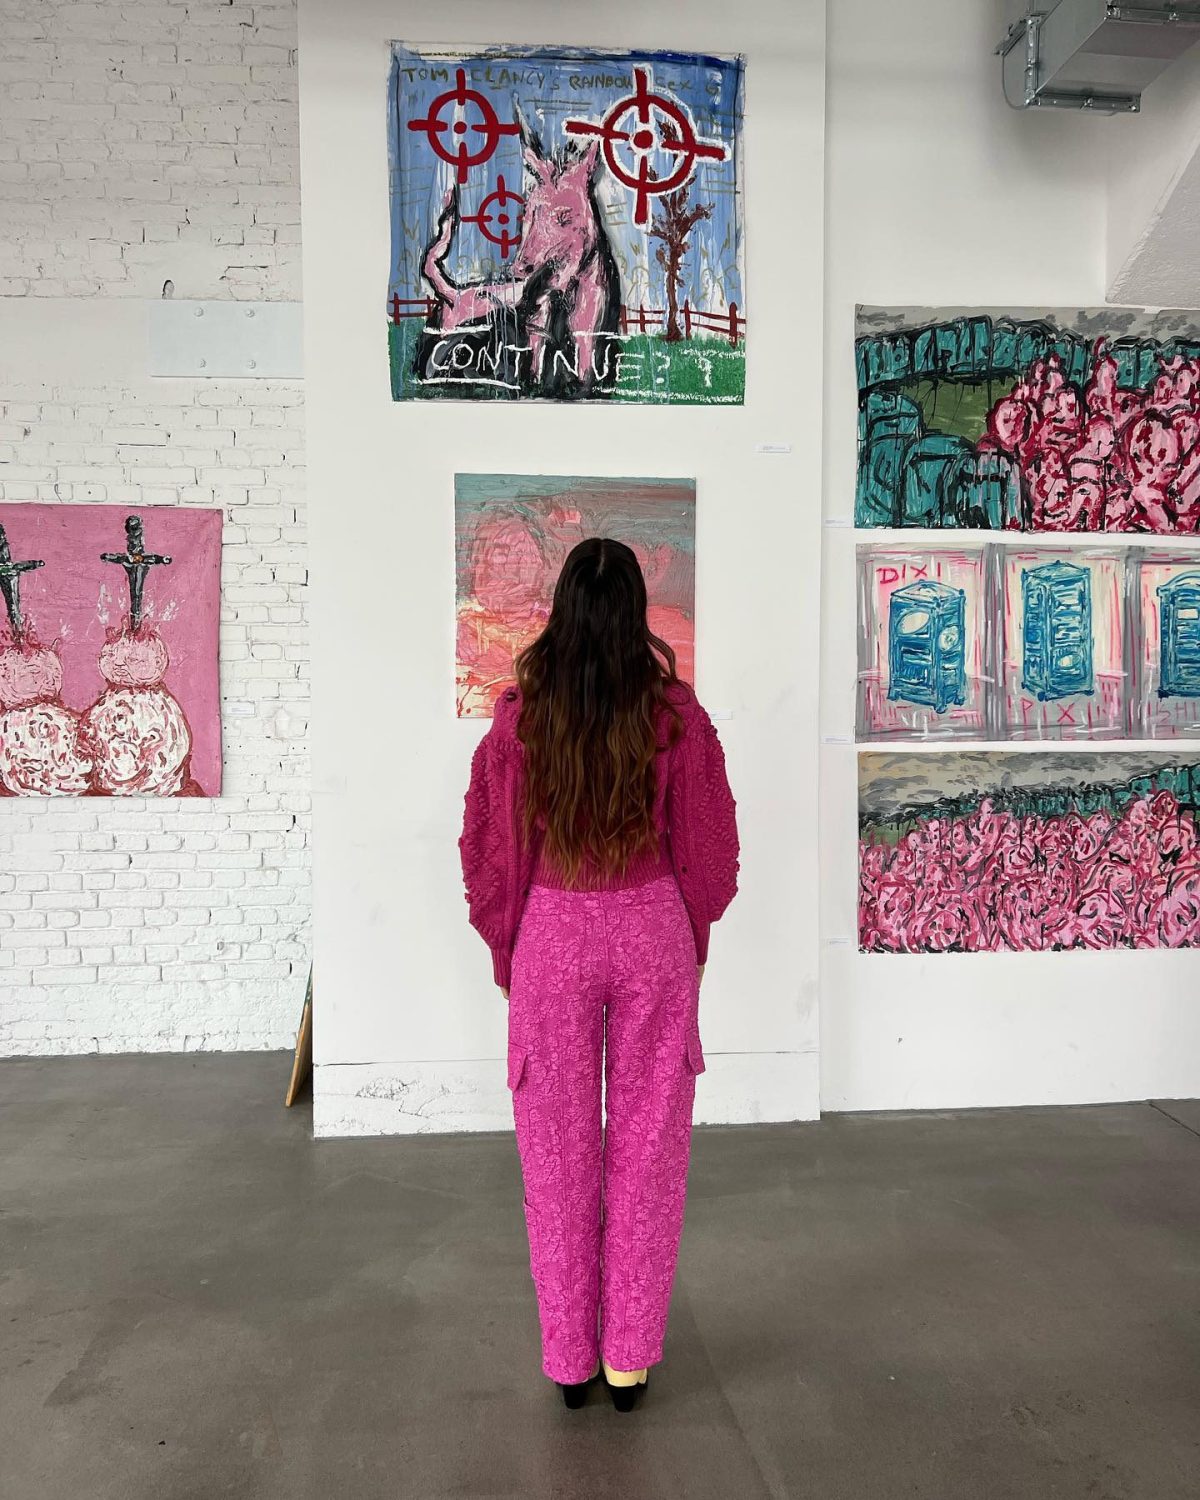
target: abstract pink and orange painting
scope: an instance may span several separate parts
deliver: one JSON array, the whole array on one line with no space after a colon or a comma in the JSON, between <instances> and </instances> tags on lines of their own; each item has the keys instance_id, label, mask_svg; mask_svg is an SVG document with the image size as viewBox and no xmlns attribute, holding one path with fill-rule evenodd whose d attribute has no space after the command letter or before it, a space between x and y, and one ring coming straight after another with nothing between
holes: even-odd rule
<instances>
[{"instance_id":1,"label":"abstract pink and orange painting","mask_svg":"<svg viewBox=\"0 0 1200 1500\"><path fill-rule=\"evenodd\" d=\"M222 787L218 654L221 512L215 509L59 504L5 504L0 513L0 796L216 796Z\"/></svg>"},{"instance_id":2,"label":"abstract pink and orange painting","mask_svg":"<svg viewBox=\"0 0 1200 1500\"><path fill-rule=\"evenodd\" d=\"M456 700L458 717L490 717L497 697L513 677L515 657L540 633L548 619L555 582L568 553L579 542L593 535L614 538L632 547L647 579L650 629L674 649L680 677L691 683L694 673L695 480L690 479L488 474L457 474L455 478L456 578Z\"/></svg>"}]
</instances>

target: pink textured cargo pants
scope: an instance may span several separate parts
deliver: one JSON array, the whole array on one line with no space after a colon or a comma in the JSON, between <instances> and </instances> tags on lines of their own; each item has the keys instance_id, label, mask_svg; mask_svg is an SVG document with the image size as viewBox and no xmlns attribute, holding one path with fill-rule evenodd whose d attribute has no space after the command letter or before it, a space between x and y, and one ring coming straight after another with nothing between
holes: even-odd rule
<instances>
[{"instance_id":1,"label":"pink textured cargo pants","mask_svg":"<svg viewBox=\"0 0 1200 1500\"><path fill-rule=\"evenodd\" d=\"M673 878L623 890L587 892L534 887L528 897L514 953L510 1000L508 1072L524 1181L531 1268L537 1294L546 1376L565 1384L587 1380L601 1351L612 1369L635 1370L660 1360L683 1219L696 1074L704 1068L697 1025L698 979L694 941L683 902ZM604 1125L601 1116L601 1058L604 1062Z\"/></svg>"}]
</instances>

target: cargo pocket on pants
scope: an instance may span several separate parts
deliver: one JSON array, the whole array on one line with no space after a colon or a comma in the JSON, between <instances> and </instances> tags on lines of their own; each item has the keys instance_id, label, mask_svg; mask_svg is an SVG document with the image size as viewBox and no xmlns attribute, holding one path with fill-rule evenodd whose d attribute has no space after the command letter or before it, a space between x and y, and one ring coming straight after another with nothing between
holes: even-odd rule
<instances>
[{"instance_id":1,"label":"cargo pocket on pants","mask_svg":"<svg viewBox=\"0 0 1200 1500\"><path fill-rule=\"evenodd\" d=\"M519 1149L527 1136L529 1104L527 1082L529 1053L522 1045L510 1043L507 1050L507 1086L513 1096L514 1119L516 1123ZM526 1186L523 1196L523 1207L528 1237L530 1273L536 1285L539 1280L539 1260L538 1253L540 1238L537 1216ZM522 1156L522 1174L524 1179L526 1164Z\"/></svg>"},{"instance_id":2,"label":"cargo pocket on pants","mask_svg":"<svg viewBox=\"0 0 1200 1500\"><path fill-rule=\"evenodd\" d=\"M509 1043L507 1057L507 1088L514 1093L519 1089L525 1078L528 1059L528 1051L523 1047Z\"/></svg>"},{"instance_id":3,"label":"cargo pocket on pants","mask_svg":"<svg viewBox=\"0 0 1200 1500\"><path fill-rule=\"evenodd\" d=\"M509 1043L507 1055L507 1086L512 1096L513 1116L517 1134L518 1148L522 1153L522 1161L528 1132L530 1106L528 1069L529 1057L528 1050L519 1044Z\"/></svg>"},{"instance_id":4,"label":"cargo pocket on pants","mask_svg":"<svg viewBox=\"0 0 1200 1500\"><path fill-rule=\"evenodd\" d=\"M529 1053L524 1046L509 1042L507 1056L507 1087L511 1094L514 1124L516 1131L518 1150L521 1156L523 1173L525 1169L525 1153L528 1145L529 1123L531 1104L528 1072Z\"/></svg>"}]
</instances>

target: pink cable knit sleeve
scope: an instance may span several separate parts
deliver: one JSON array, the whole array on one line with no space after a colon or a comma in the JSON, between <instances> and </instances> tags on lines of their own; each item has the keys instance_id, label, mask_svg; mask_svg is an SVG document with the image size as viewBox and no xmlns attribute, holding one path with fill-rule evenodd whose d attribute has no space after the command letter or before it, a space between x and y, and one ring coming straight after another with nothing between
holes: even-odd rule
<instances>
[{"instance_id":1,"label":"pink cable knit sleeve","mask_svg":"<svg viewBox=\"0 0 1200 1500\"><path fill-rule=\"evenodd\" d=\"M532 872L532 860L521 835L522 764L520 744L516 737L516 695L513 691L498 702L492 726L475 751L465 803L463 831L459 844L470 922L483 937L492 953L495 982L506 989L510 985L512 951Z\"/></svg>"},{"instance_id":2,"label":"pink cable knit sleeve","mask_svg":"<svg viewBox=\"0 0 1200 1500\"><path fill-rule=\"evenodd\" d=\"M681 705L685 731L672 750L666 801L668 831L674 871L690 918L699 964L707 963L710 927L722 915L737 892L739 849L735 801L728 783L723 751L717 732L705 710L689 693L688 703Z\"/></svg>"}]
</instances>

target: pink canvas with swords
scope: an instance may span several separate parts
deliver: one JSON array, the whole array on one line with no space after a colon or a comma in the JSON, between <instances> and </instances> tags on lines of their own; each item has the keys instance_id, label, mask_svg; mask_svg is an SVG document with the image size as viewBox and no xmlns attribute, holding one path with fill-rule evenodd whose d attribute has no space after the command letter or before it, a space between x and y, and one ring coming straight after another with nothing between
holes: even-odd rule
<instances>
[{"instance_id":1,"label":"pink canvas with swords","mask_svg":"<svg viewBox=\"0 0 1200 1500\"><path fill-rule=\"evenodd\" d=\"M222 789L218 653L222 513L217 509L72 505L0 504L0 796L215 796Z\"/></svg>"}]
</instances>

